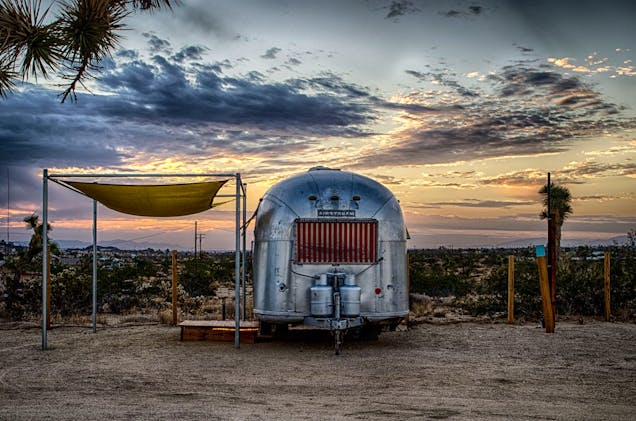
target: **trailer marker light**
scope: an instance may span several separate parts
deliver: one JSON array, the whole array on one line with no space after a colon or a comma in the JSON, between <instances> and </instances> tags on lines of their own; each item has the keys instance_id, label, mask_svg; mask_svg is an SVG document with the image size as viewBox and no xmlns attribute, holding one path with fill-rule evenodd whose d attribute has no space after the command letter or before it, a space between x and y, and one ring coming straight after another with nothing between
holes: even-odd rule
<instances>
[{"instance_id":1,"label":"trailer marker light","mask_svg":"<svg viewBox=\"0 0 636 421\"><path fill-rule=\"evenodd\" d=\"M378 287L379 288L375 288L375 293L376 295L380 295L382 293L382 289Z\"/></svg>"}]
</instances>

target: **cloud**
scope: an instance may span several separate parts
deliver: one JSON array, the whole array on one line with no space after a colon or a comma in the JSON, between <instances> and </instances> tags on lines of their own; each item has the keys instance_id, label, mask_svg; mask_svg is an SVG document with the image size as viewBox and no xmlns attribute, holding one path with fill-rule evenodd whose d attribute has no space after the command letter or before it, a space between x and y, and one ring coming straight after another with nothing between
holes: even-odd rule
<instances>
[{"instance_id":1,"label":"cloud","mask_svg":"<svg viewBox=\"0 0 636 421\"><path fill-rule=\"evenodd\" d=\"M276 47L271 47L273 48L269 48L261 57L267 59L274 59L276 58L278 53L282 51L280 48Z\"/></svg>"},{"instance_id":2,"label":"cloud","mask_svg":"<svg viewBox=\"0 0 636 421\"><path fill-rule=\"evenodd\" d=\"M122 58L126 58L132 60L134 60L138 58L138 52L134 50L126 49L121 49L123 50L118 50L115 54L116 57Z\"/></svg>"},{"instance_id":3,"label":"cloud","mask_svg":"<svg viewBox=\"0 0 636 421\"><path fill-rule=\"evenodd\" d=\"M636 162L629 161L620 163L596 162L592 160L581 162L575 162L571 163L565 167L559 173L564 175L571 182L577 181L588 178L592 178L616 176L636 177Z\"/></svg>"},{"instance_id":4,"label":"cloud","mask_svg":"<svg viewBox=\"0 0 636 421\"><path fill-rule=\"evenodd\" d=\"M62 167L109 167L126 165L138 156L159 161L176 156L187 156L198 161L200 154L243 155L265 158L288 154L297 154L316 146L317 139L328 135L342 138L367 136L365 126L377 119L377 111L369 100L370 96L366 88L351 84L332 74L324 74L314 78L295 79L279 82L268 82L263 74L253 71L241 76L225 76L223 70L229 63L204 64L198 63L203 47L185 47L175 56L155 55L147 62L130 53L115 56L112 68L106 69L97 83L98 91L107 91L108 95L81 95L78 104L58 104L53 92L36 87L17 92L6 100L6 106L0 109L0 117L4 123L0 129L0 160L2 166L39 165Z\"/></svg>"},{"instance_id":5,"label":"cloud","mask_svg":"<svg viewBox=\"0 0 636 421\"><path fill-rule=\"evenodd\" d=\"M507 201L487 200L469 199L465 199L460 201L442 202L434 202L430 204L435 206L442 207L450 206L453 207L484 208L508 208L516 206L536 205L537 201Z\"/></svg>"},{"instance_id":6,"label":"cloud","mask_svg":"<svg viewBox=\"0 0 636 421\"><path fill-rule=\"evenodd\" d=\"M472 16L477 16L482 15L485 11L484 6L477 4L471 4L465 8L467 10L461 10L453 9L445 11L439 12L442 16L450 18L468 18Z\"/></svg>"},{"instance_id":7,"label":"cloud","mask_svg":"<svg viewBox=\"0 0 636 421\"><path fill-rule=\"evenodd\" d=\"M614 63L610 63L610 58L606 57L600 58L597 52L593 52L585 58L585 65L577 64L577 58L571 57L551 57L547 59L547 62L552 64L557 67L578 73L585 74L608 74L610 78L623 77L631 77L636 76L636 66L633 65L631 60L627 60L614 58Z\"/></svg>"},{"instance_id":8,"label":"cloud","mask_svg":"<svg viewBox=\"0 0 636 421\"><path fill-rule=\"evenodd\" d=\"M243 35L237 34L227 27L225 20L221 18L216 8L210 6L209 2L206 1L197 3L189 1L187 7L176 7L173 12L175 17L181 27L185 27L200 31L205 34L212 34L221 39L230 39L239 40L243 39Z\"/></svg>"},{"instance_id":9,"label":"cloud","mask_svg":"<svg viewBox=\"0 0 636 421\"><path fill-rule=\"evenodd\" d=\"M450 88L460 95L467 97L477 97L479 94L463 86L453 77L454 75L440 70L436 72L421 72L413 70L407 70L404 72L422 81L431 81L436 84Z\"/></svg>"},{"instance_id":10,"label":"cloud","mask_svg":"<svg viewBox=\"0 0 636 421\"><path fill-rule=\"evenodd\" d=\"M143 33L142 35L148 39L148 43L150 52L154 53L165 52L170 52L171 43L168 40L162 39L151 33Z\"/></svg>"},{"instance_id":11,"label":"cloud","mask_svg":"<svg viewBox=\"0 0 636 421\"><path fill-rule=\"evenodd\" d=\"M636 163L630 161L618 163L603 163L590 160L583 162L572 162L559 170L552 172L553 177L558 178L560 184L569 185L585 184L587 180L592 178L596 179L600 178L621 176L632 177L636 177ZM515 171L502 174L492 177L486 177L480 178L479 183L485 185L508 186L518 186L522 187L532 185L544 185L546 181L546 172L536 169L526 169L521 171Z\"/></svg>"},{"instance_id":12,"label":"cloud","mask_svg":"<svg viewBox=\"0 0 636 421\"><path fill-rule=\"evenodd\" d=\"M434 81L446 90L422 92L419 96L409 96L409 104L422 106L421 110L404 108L399 116L400 121L409 122L391 133L391 140L384 148L368 152L356 160L354 167L363 168L380 163L387 166L432 164L504 156L526 155L561 152L569 148L572 141L622 130L636 128L636 119L622 115L620 107L610 102L599 92L576 76L562 75L555 67L548 65L534 65L529 61L506 66L483 79L480 86L468 90L454 80L452 73L426 72L407 70L408 74L422 81Z\"/></svg>"},{"instance_id":13,"label":"cloud","mask_svg":"<svg viewBox=\"0 0 636 421\"><path fill-rule=\"evenodd\" d=\"M292 57L293 58L287 59L289 60L285 63L291 66L297 66L303 63L302 62L302 61L296 58Z\"/></svg>"},{"instance_id":14,"label":"cloud","mask_svg":"<svg viewBox=\"0 0 636 421\"><path fill-rule=\"evenodd\" d=\"M631 193L608 195L598 194L600 195L592 195L577 196L573 199L578 202L583 201L606 202L616 200L634 200L636 197L636 193L632 192Z\"/></svg>"},{"instance_id":15,"label":"cloud","mask_svg":"<svg viewBox=\"0 0 636 421\"><path fill-rule=\"evenodd\" d=\"M406 14L417 12L418 10L414 5L412 1L404 0L398 0L392 1L388 8L388 12L385 18L388 19L393 19L397 18Z\"/></svg>"},{"instance_id":16,"label":"cloud","mask_svg":"<svg viewBox=\"0 0 636 421\"><path fill-rule=\"evenodd\" d=\"M170 58L180 63L186 60L202 60L202 54L209 50L205 47L199 46L189 46L183 48L177 53Z\"/></svg>"},{"instance_id":17,"label":"cloud","mask_svg":"<svg viewBox=\"0 0 636 421\"><path fill-rule=\"evenodd\" d=\"M534 52L534 49L519 45L515 43L513 43L513 47L514 46L520 51L523 53L529 53Z\"/></svg>"}]
</instances>

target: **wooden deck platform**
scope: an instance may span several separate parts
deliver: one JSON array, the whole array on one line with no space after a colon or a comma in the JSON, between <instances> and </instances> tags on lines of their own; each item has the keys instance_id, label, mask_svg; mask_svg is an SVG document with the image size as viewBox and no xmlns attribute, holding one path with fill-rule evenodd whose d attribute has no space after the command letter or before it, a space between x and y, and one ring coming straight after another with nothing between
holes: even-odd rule
<instances>
[{"instance_id":1,"label":"wooden deck platform","mask_svg":"<svg viewBox=\"0 0 636 421\"><path fill-rule=\"evenodd\" d=\"M234 342L235 338L235 321L231 320L220 321L218 320L185 320L178 325L181 329L180 337L181 341L209 341ZM259 322L251 321L240 321L239 339L241 343L255 343L257 338L259 327Z\"/></svg>"}]
</instances>

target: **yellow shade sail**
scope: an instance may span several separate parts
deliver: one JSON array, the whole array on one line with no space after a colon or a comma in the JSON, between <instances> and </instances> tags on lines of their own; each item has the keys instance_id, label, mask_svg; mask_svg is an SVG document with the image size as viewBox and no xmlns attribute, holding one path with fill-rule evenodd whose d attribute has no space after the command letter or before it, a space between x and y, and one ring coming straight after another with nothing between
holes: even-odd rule
<instances>
[{"instance_id":1,"label":"yellow shade sail","mask_svg":"<svg viewBox=\"0 0 636 421\"><path fill-rule=\"evenodd\" d=\"M223 181L162 185L128 185L91 183L68 181L63 182L109 208L126 214L142 216L159 217L171 217L189 215L205 211L215 206L212 202L218 191L228 180Z\"/></svg>"}]
</instances>

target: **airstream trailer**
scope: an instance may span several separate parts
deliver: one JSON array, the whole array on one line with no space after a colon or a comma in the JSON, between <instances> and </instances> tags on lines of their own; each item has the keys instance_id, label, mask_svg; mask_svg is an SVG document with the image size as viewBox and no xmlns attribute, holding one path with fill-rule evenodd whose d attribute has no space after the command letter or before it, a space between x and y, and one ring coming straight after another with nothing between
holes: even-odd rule
<instances>
[{"instance_id":1,"label":"airstream trailer","mask_svg":"<svg viewBox=\"0 0 636 421\"><path fill-rule=\"evenodd\" d=\"M400 206L396 198L386 187L371 179L354 173L322 167L316 167L280 182L271 188L261 200L256 215L253 261L254 279L254 314L263 326L284 327L301 324L331 331L334 335L336 353L339 353L344 333L350 329L377 331L384 327L393 328L408 314L408 296L406 250L406 231Z\"/></svg>"}]
</instances>

